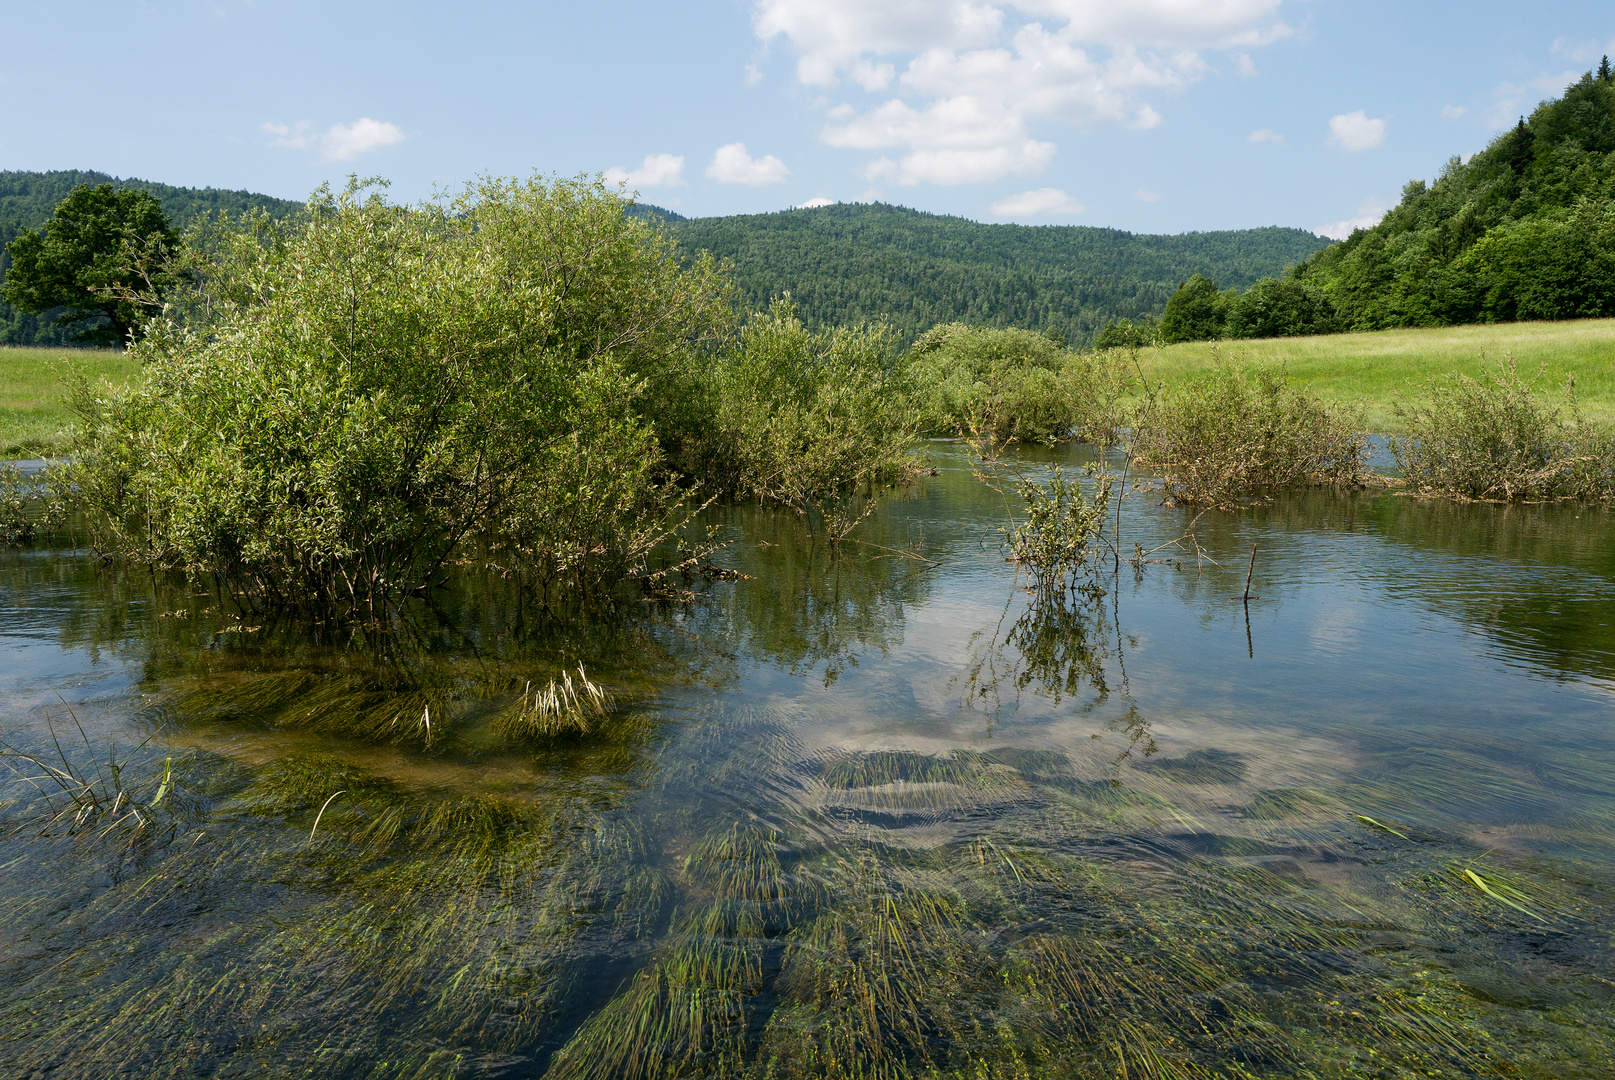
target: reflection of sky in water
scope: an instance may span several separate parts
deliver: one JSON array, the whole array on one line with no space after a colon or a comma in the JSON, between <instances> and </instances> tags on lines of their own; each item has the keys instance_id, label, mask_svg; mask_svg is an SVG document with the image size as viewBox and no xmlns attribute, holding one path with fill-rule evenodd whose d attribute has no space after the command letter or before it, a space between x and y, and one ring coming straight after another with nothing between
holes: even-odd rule
<instances>
[{"instance_id":1,"label":"reflection of sky in water","mask_svg":"<svg viewBox=\"0 0 1615 1080\"><path fill-rule=\"evenodd\" d=\"M75 1019L47 1033L28 1015L6 1050L41 1075L103 1040L140 1075L195 1075L187 1037L235 1047L231 1075L278 1075L342 1043L362 1062L490 1051L506 1006L532 1011L490 1073L535 1076L587 1018L651 985L655 959L696 943L778 956L827 955L812 927L886 927L895 902L920 897L946 918L905 932L916 966L862 958L848 969L874 972L1009 1027L1079 1006L1123 1025L1154 1018L1178 1037L1217 1030L1203 1062L1249 1061L1251 1031L1269 1033L1268 1053L1401 1055L1422 1074L1485 1075L1500 1047L1574 1062L1608 985L1606 880L1615 864L1615 753L1610 734L1615 565L1607 513L1569 508L1457 506L1369 493L1306 493L1195 524L1202 556L1121 569L1099 605L1031 607L998 543L1004 504L974 480L955 446L939 445L940 474L888 501L836 558L804 543L796 519L738 506L714 515L734 542L719 560L751 577L712 585L693 603L601 620L560 619L518 635L495 585L466 583L439 598L450 613L351 637L272 627L236 634L188 588L63 553L0 551L0 717L7 738L40 745L68 699L101 757L135 742L147 809L166 755L178 761L172 836L147 851L5 833L0 901L21 930L0 941L0 971L22 973L19 992L0 991L0 1022L48 998ZM510 746L474 717L430 747L352 735L351 717L406 702L494 709L524 685L580 662L629 702L588 739ZM691 865L702 845L748 834L785 861L800 910L762 902L768 933L721 921L749 908L714 898L728 858ZM1030 1013L1015 979L1040 947L1099 949L1089 973L1125 973L1125 990L1065 989ZM1141 495L1126 508L1123 547L1165 545L1190 519ZM1554 920L1551 931L1454 877L1458 862L1519 885ZM1258 1027L1223 1008L1255 986L1276 1011ZM948 942L988 950L951 969L923 949ZM324 729L294 714L329 690L335 724ZM757 1019L796 991L782 978L747 1006ZM372 863L360 854L386 827L408 839ZM704 984L654 1016L676 1019L710 997ZM1412 1030L1395 1026L1407 1001L1436 1002ZM398 992L397 972L418 972L430 1002ZM1445 1025L1446 1059L1423 1058L1434 1024ZM1235 604L1255 544L1255 601ZM1104 1062L1046 1075L1100 1075L1115 1067L1101 1038ZM1494 1024L1495 1040L1470 1053L1475 1025ZM1537 1003L1556 993L1563 1011L1547 1024ZM1363 1029L1335 1031L1342 1001ZM157 993L184 1006L129 1009ZM1080 464L1081 450L1028 453ZM737 888L758 865L735 856ZM811 1007L834 1008L846 979Z\"/></svg>"},{"instance_id":2,"label":"reflection of sky in water","mask_svg":"<svg viewBox=\"0 0 1615 1080\"><path fill-rule=\"evenodd\" d=\"M1163 759L1210 748L1247 753L1270 769L1267 781L1332 786L1415 766L1422 750L1463 748L1470 768L1554 773L1556 758L1615 764L1606 687L1615 670L1615 590L1601 546L1608 515L1556 507L1457 507L1380 494L1311 494L1240 514L1207 514L1196 526L1201 546L1224 567L1150 564L1139 578L1124 562L1117 595L1105 599L1101 629L1112 693L1096 704L1091 693L1055 705L1032 684L1000 693L995 715L967 706L962 671L1021 615L1025 602L997 545L998 512L958 468L887 514L924 520L929 556L940 560L924 596L891 614L883 649L849 644L834 681L786 675L761 651L742 688L749 700L794 700L804 705L804 737L825 747L939 749L953 746L1046 745L1079 755L1117 744L1116 720L1131 706L1145 715ZM1470 792L1449 791L1450 806L1478 816L1547 812L1565 796L1544 781L1538 800L1521 800L1514 790L1491 806L1481 782ZM1123 523L1147 549L1165 541L1188 519L1142 498L1129 504ZM1247 644L1245 608L1228 600L1240 592L1251 544L1258 548ZM766 578L768 562L735 551L750 572ZM1609 799L1608 782L1569 798ZM1438 788L1463 779L1443 774Z\"/></svg>"},{"instance_id":3,"label":"reflection of sky in water","mask_svg":"<svg viewBox=\"0 0 1615 1080\"><path fill-rule=\"evenodd\" d=\"M716 586L685 622L723 648L738 647L741 702L789 706L809 747L839 748L1043 745L1101 756L1122 742L1120 716L1136 708L1165 759L1199 749L1238 750L1299 782L1344 783L1350 773L1418 747L1463 745L1499 768L1565 755L1611 763L1609 684L1615 676L1615 598L1606 513L1554 507L1461 507L1373 494L1310 493L1238 514L1206 513L1195 526L1205 563L1189 548L1167 549L1138 575L1125 563L1091 630L1110 693L1084 689L1055 704L1005 639L1027 603L998 543L1004 501L977 484L956 445L930 446L942 474L890 501L837 561L791 548L791 526L742 509L727 514L733 545L723 557L753 579ZM0 684L13 725L48 700L108 694L140 674L117 659L119 625L134 635L151 607L137 589L106 591L112 573L67 555L11 553L0 623L5 659ZM1123 547L1163 545L1190 519L1143 494L1125 508ZM1252 543L1258 549L1247 640L1246 607L1236 602ZM99 618L115 628L91 645L66 628ZM1082 450L1030 451L1075 467ZM967 675L974 664L994 695L988 703Z\"/></svg>"}]
</instances>

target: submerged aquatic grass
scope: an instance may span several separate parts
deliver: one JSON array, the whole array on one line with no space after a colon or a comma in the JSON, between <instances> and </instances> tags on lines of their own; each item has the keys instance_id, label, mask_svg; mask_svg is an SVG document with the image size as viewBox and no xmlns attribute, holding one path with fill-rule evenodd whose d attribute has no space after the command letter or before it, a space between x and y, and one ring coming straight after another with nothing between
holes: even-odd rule
<instances>
[{"instance_id":1,"label":"submerged aquatic grass","mask_svg":"<svg viewBox=\"0 0 1615 1080\"><path fill-rule=\"evenodd\" d=\"M507 734L550 736L566 733L586 735L616 704L612 696L605 688L590 680L580 663L575 682L570 671L563 671L559 680L553 680L540 689L527 682L517 705L500 716L496 725Z\"/></svg>"}]
</instances>

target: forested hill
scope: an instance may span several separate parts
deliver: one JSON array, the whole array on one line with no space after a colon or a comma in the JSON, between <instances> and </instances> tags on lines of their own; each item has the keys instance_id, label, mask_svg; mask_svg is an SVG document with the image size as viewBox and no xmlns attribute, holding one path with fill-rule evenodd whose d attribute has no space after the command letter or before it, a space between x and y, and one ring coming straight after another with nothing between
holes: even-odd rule
<instances>
[{"instance_id":1,"label":"forested hill","mask_svg":"<svg viewBox=\"0 0 1615 1080\"><path fill-rule=\"evenodd\" d=\"M743 301L755 310L788 291L812 326L884 319L909 338L941 322L1061 329L1072 342L1084 342L1110 320L1159 314L1178 284L1197 272L1237 288L1279 273L1319 251L1327 242L1303 230L1276 228L1154 236L1096 227L993 225L882 204L846 204L765 214L691 219L645 203L628 212L658 222L673 234L688 255L705 250L732 262ZM0 172L0 245L9 242L21 228L39 228L74 187L83 184L141 188L158 196L172 222L182 228L200 212L266 210L278 217L296 214L303 204L245 191L186 188L88 171ZM54 327L49 316L29 316L0 304L0 344L63 344L71 333ZM0 278L9 261L0 254Z\"/></svg>"},{"instance_id":2,"label":"forested hill","mask_svg":"<svg viewBox=\"0 0 1615 1080\"><path fill-rule=\"evenodd\" d=\"M1567 88L1561 98L1546 101L1467 162L1453 157L1433 184L1418 180L1406 184L1400 204L1372 229L1361 230L1297 267L1293 279L1323 295L1334 306L1334 328L1353 329L1615 315L1615 74L1607 60Z\"/></svg>"},{"instance_id":3,"label":"forested hill","mask_svg":"<svg viewBox=\"0 0 1615 1080\"><path fill-rule=\"evenodd\" d=\"M1329 242L1303 230L1277 227L1164 236L1093 227L984 224L882 204L841 204L773 213L671 221L667 226L688 254L705 250L734 263L736 281L748 306L761 309L772 297L789 292L810 325L887 319L908 338L936 324L955 321L999 327L1060 328L1073 343L1086 341L1110 320L1159 314L1178 285L1196 272L1239 287L1279 273L1323 248Z\"/></svg>"},{"instance_id":4,"label":"forested hill","mask_svg":"<svg viewBox=\"0 0 1615 1080\"><path fill-rule=\"evenodd\" d=\"M277 217L286 217L303 210L303 203L250 192L207 188L186 188L132 178L122 179L95 171L64 170L48 172L0 171L0 221L11 222L25 228L37 229L49 219L56 206L77 186L109 184L119 189L134 188L147 191L158 198L171 222L183 229L197 214L223 211L235 216L252 209L264 209Z\"/></svg>"},{"instance_id":5,"label":"forested hill","mask_svg":"<svg viewBox=\"0 0 1615 1080\"><path fill-rule=\"evenodd\" d=\"M140 188L159 198L170 221L182 228L201 213L223 211L234 216L253 209L263 209L280 218L302 211L302 203L244 191L179 187L137 179L122 179L94 171L65 170L48 172L0 171L0 282L10 262L3 248L23 229L37 229L49 219L57 206L76 186L110 184L118 188ZM0 344L64 344L72 338L73 330L55 327L52 313L31 316L0 302Z\"/></svg>"}]
</instances>

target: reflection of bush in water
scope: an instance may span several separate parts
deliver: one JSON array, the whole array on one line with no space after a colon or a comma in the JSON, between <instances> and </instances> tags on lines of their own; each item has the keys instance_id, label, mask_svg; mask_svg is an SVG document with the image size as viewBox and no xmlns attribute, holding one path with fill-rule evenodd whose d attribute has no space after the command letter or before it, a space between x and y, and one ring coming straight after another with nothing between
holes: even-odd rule
<instances>
[{"instance_id":1,"label":"reflection of bush in water","mask_svg":"<svg viewBox=\"0 0 1615 1080\"><path fill-rule=\"evenodd\" d=\"M836 547L813 542L802 520L758 507L738 507L728 513L743 538L729 548L726 557L751 578L713 597L693 614L706 636L736 642L742 650L763 656L798 675L822 666L826 686L867 652L885 653L903 642L907 607L925 602L936 583L924 560L909 557L917 541L903 522L876 515L861 526L857 541Z\"/></svg>"},{"instance_id":2,"label":"reflection of bush in water","mask_svg":"<svg viewBox=\"0 0 1615 1080\"><path fill-rule=\"evenodd\" d=\"M1105 623L1102 610L1093 604L1062 597L1037 596L1027 603L1014 623L1003 631L1003 618L992 632L978 632L971 641L971 655L963 674L963 702L971 706L980 705L995 719L1018 708L1020 693L1029 691L1059 705L1064 699L1079 697L1086 687L1090 695L1083 712L1105 702L1111 693L1106 664L1115 656L1107 638L1112 628Z\"/></svg>"}]
</instances>

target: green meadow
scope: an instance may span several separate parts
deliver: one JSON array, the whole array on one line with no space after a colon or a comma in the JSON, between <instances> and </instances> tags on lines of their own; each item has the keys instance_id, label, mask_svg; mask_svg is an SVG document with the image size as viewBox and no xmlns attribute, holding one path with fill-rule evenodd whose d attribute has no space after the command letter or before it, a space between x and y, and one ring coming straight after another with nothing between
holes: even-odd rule
<instances>
[{"instance_id":1,"label":"green meadow","mask_svg":"<svg viewBox=\"0 0 1615 1080\"><path fill-rule=\"evenodd\" d=\"M140 364L117 350L23 347L0 347L0 458L46 456L63 452L69 443L71 421L67 410L68 378L75 369L92 379L119 385L137 373Z\"/></svg>"},{"instance_id":2,"label":"green meadow","mask_svg":"<svg viewBox=\"0 0 1615 1080\"><path fill-rule=\"evenodd\" d=\"M1522 375L1541 373L1541 388L1563 388L1573 374L1575 395L1587 419L1615 423L1615 319L1552 321L1409 329L1256 340L1182 343L1140 353L1144 371L1151 381L1175 382L1210 371L1220 356L1257 364L1282 364L1291 380L1330 401L1365 406L1369 431L1399 434L1404 428L1396 412L1397 404L1417 395L1428 380L1455 373L1477 376L1485 366L1512 358Z\"/></svg>"},{"instance_id":3,"label":"green meadow","mask_svg":"<svg viewBox=\"0 0 1615 1080\"><path fill-rule=\"evenodd\" d=\"M1140 354L1143 370L1152 381L1174 382L1210 371L1219 356L1257 364L1282 364L1290 379L1330 401L1364 405L1371 431L1393 433L1403 431L1395 406L1417 394L1428 380L1455 373L1477 376L1485 366L1512 358L1523 375L1541 373L1542 388L1562 388L1573 374L1575 394L1586 418L1615 424L1615 318L1392 330L1264 340L1180 343ZM138 364L118 351L58 348L0 347L0 455L15 457L57 454L67 447L70 419L66 410L67 376L72 369L117 385L138 372Z\"/></svg>"}]
</instances>

